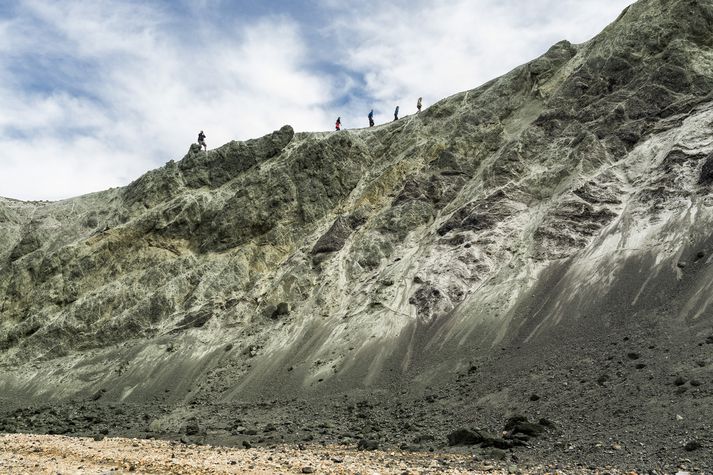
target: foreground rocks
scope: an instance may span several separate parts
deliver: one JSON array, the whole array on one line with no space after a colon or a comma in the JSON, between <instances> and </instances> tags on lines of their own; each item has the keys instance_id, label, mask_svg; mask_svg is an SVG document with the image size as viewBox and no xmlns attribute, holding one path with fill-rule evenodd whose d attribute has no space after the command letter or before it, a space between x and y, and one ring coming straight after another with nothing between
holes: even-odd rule
<instances>
[{"instance_id":1,"label":"foreground rocks","mask_svg":"<svg viewBox=\"0 0 713 475\"><path fill-rule=\"evenodd\" d=\"M96 441L90 439L59 436L0 435L0 473L71 473L75 474L118 473L207 474L292 474L305 473L328 474L353 474L357 473L413 475L427 473L452 474L538 474L557 471L574 474L607 472L613 475L628 473L614 467L584 468L548 465L531 465L482 461L469 454L417 453L397 451L364 453L337 446L311 446L303 448L288 446L243 450L206 446L184 445L163 441L112 438Z\"/></svg>"}]
</instances>

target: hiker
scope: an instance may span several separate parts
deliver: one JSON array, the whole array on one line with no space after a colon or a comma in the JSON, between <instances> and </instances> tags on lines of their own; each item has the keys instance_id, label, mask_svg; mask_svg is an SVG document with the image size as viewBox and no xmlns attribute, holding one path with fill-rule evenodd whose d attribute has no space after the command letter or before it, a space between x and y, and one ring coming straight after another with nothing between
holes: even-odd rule
<instances>
[{"instance_id":1,"label":"hiker","mask_svg":"<svg viewBox=\"0 0 713 475\"><path fill-rule=\"evenodd\" d=\"M336 121L335 126L336 131L339 131L341 128L341 120L339 116Z\"/></svg>"},{"instance_id":2,"label":"hiker","mask_svg":"<svg viewBox=\"0 0 713 475\"><path fill-rule=\"evenodd\" d=\"M397 121L398 119L399 107L397 104L394 114L394 121Z\"/></svg>"},{"instance_id":3,"label":"hiker","mask_svg":"<svg viewBox=\"0 0 713 475\"><path fill-rule=\"evenodd\" d=\"M368 115L369 122L369 126L372 127L374 126L373 112L373 108Z\"/></svg>"},{"instance_id":4,"label":"hiker","mask_svg":"<svg viewBox=\"0 0 713 475\"><path fill-rule=\"evenodd\" d=\"M422 107L422 97L419 97L417 103L417 112L420 112Z\"/></svg>"},{"instance_id":5,"label":"hiker","mask_svg":"<svg viewBox=\"0 0 713 475\"><path fill-rule=\"evenodd\" d=\"M198 135L198 144L203 147L206 152L207 150L207 146L205 140L206 136L202 130L201 130L199 134Z\"/></svg>"}]
</instances>

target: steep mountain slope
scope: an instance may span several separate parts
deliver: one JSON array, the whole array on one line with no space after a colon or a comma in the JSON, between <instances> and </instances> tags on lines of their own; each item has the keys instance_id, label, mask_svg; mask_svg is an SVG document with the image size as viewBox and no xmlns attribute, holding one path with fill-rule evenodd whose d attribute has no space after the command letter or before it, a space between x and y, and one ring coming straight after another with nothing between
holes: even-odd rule
<instances>
[{"instance_id":1,"label":"steep mountain slope","mask_svg":"<svg viewBox=\"0 0 713 475\"><path fill-rule=\"evenodd\" d=\"M437 438L452 424L476 423L493 429L507 415L522 410L553 418L571 441L602 423L601 438L620 429L623 420L636 432L648 431L648 454L677 449L690 438L713 442L700 410L713 408L712 310L713 257L713 1L640 0L586 45L556 44L545 55L479 88L444 99L421 113L380 127L334 133L296 133L288 126L257 140L230 143L204 154L195 144L184 158L151 172L126 187L55 203L29 203L0 199L0 395L11 407L38 400L68 405L80 400L155 406L144 421L154 433L179 432L189 416L199 414L209 427L227 431L221 406L273 400L264 417L275 420L292 411L329 410L291 401L335 401L341 393L380 400L414 401L408 414L393 415L393 434L404 431L401 419L429 421ZM6 423L7 430L47 430L45 426L20 413ZM574 444L570 456L582 460L603 451L582 452L582 444ZM442 402L443 408L423 410L422 394ZM544 391L552 396L535 407L528 396ZM92 430L76 422L68 431Z\"/></svg>"}]
</instances>

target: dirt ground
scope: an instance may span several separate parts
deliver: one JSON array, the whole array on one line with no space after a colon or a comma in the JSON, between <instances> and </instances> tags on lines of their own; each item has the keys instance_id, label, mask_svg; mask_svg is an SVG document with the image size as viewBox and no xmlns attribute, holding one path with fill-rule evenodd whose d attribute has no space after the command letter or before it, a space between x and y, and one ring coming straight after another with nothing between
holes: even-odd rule
<instances>
[{"instance_id":1,"label":"dirt ground","mask_svg":"<svg viewBox=\"0 0 713 475\"><path fill-rule=\"evenodd\" d=\"M283 446L242 449L183 444L169 441L116 438L95 439L50 435L5 434L0 436L0 474L99 474L130 473L165 474L287 474L300 473L343 474L474 474L482 473L503 474L554 473L603 473L616 474L633 473L606 467L600 470L587 470L543 465L525 466L479 461L469 454L417 453L398 451L358 451L335 446Z\"/></svg>"}]
</instances>

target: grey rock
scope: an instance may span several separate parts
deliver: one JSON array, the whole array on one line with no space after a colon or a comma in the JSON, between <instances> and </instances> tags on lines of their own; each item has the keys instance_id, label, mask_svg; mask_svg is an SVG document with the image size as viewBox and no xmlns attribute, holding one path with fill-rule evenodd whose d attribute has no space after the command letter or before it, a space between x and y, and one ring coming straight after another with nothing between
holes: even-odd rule
<instances>
[{"instance_id":1,"label":"grey rock","mask_svg":"<svg viewBox=\"0 0 713 475\"><path fill-rule=\"evenodd\" d=\"M487 438L479 431L462 428L454 431L448 434L447 438L449 446L468 445L476 445L482 443Z\"/></svg>"},{"instance_id":2,"label":"grey rock","mask_svg":"<svg viewBox=\"0 0 713 475\"><path fill-rule=\"evenodd\" d=\"M314 254L335 252L342 249L346 241L352 233L354 231L345 217L338 217L330 228L316 243L312 250Z\"/></svg>"},{"instance_id":3,"label":"grey rock","mask_svg":"<svg viewBox=\"0 0 713 475\"><path fill-rule=\"evenodd\" d=\"M702 444L700 442L696 441L690 441L685 444L684 449L689 452L691 452L699 449L702 448Z\"/></svg>"},{"instance_id":4,"label":"grey rock","mask_svg":"<svg viewBox=\"0 0 713 475\"><path fill-rule=\"evenodd\" d=\"M366 439L362 439L358 441L357 445L357 449L361 451L370 451L377 450L379 447L379 442L375 440Z\"/></svg>"}]
</instances>

